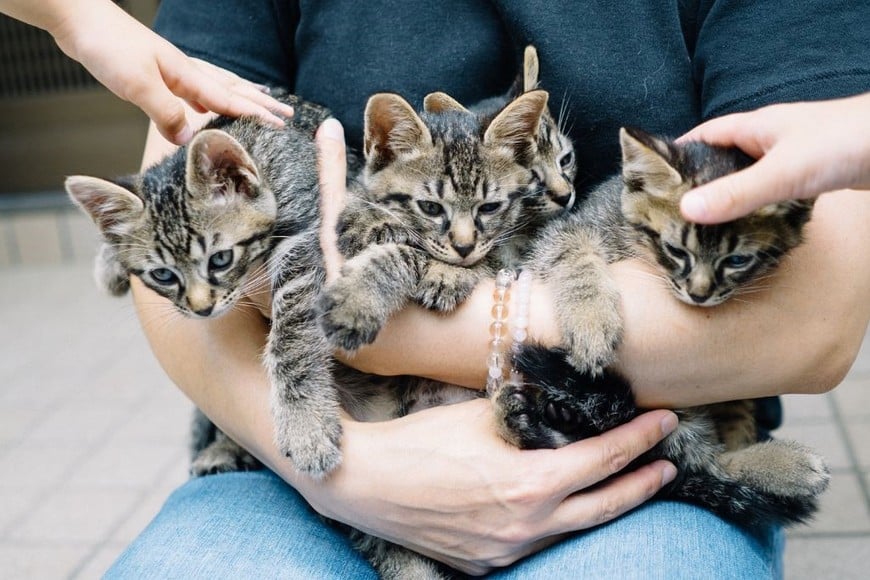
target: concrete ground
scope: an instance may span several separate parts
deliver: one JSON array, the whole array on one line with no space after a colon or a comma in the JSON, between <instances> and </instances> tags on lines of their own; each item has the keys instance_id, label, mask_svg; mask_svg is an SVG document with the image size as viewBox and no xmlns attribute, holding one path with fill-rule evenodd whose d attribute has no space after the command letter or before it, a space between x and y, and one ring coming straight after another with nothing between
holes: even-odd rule
<instances>
[{"instance_id":1,"label":"concrete ground","mask_svg":"<svg viewBox=\"0 0 870 580\"><path fill-rule=\"evenodd\" d=\"M161 372L140 332L129 300L104 297L93 286L90 271L95 239L91 223L67 208L0 213L0 577L7 579L97 578L155 514L166 496L186 478L186 436L191 405ZM818 449L828 460L833 472L832 486L823 498L821 512L813 524L790 532L786 553L786 577L794 580L830 578L845 580L867 578L870 561L870 343L869 339L845 383L826 396L785 396L786 421L778 436L798 439Z\"/></svg>"}]
</instances>

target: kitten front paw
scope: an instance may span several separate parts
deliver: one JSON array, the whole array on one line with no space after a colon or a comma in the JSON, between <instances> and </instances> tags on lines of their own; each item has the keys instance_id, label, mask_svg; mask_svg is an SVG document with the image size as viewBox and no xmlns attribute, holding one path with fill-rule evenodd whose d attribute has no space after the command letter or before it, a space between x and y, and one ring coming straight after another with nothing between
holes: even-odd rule
<instances>
[{"instance_id":1,"label":"kitten front paw","mask_svg":"<svg viewBox=\"0 0 870 580\"><path fill-rule=\"evenodd\" d=\"M774 439L757 443L740 450L723 454L720 462L729 474L742 482L780 497L795 498L815 498L827 488L830 481L830 473L824 458L805 446L794 441Z\"/></svg>"},{"instance_id":2,"label":"kitten front paw","mask_svg":"<svg viewBox=\"0 0 870 580\"><path fill-rule=\"evenodd\" d=\"M427 309L443 312L448 312L453 310L469 296L482 276L473 269L450 265L440 262L432 261L429 265L425 274L419 282L415 296L418 302Z\"/></svg>"},{"instance_id":3,"label":"kitten front paw","mask_svg":"<svg viewBox=\"0 0 870 580\"><path fill-rule=\"evenodd\" d=\"M373 342L386 321L380 316L378 308L368 308L364 303L364 296L340 279L332 286L324 290L318 298L316 306L320 325L330 344L349 352L354 351L365 345Z\"/></svg>"},{"instance_id":4,"label":"kitten front paw","mask_svg":"<svg viewBox=\"0 0 870 580\"><path fill-rule=\"evenodd\" d=\"M340 446L342 428L338 418L318 416L300 417L301 413L285 410L276 420L276 441L279 451L292 462L295 468L315 479L321 480L340 466L342 458Z\"/></svg>"},{"instance_id":5,"label":"kitten front paw","mask_svg":"<svg viewBox=\"0 0 870 580\"><path fill-rule=\"evenodd\" d=\"M575 324L567 331L567 354L566 358L569 364L582 373L598 376L615 361L617 348L621 342L623 332L622 319L617 308L609 306L602 310L586 308L582 318L575 318Z\"/></svg>"},{"instance_id":6,"label":"kitten front paw","mask_svg":"<svg viewBox=\"0 0 870 580\"><path fill-rule=\"evenodd\" d=\"M522 449L559 448L575 440L579 422L579 416L567 405L562 402L551 399L544 394L540 388L532 385L514 385L506 384L492 397L499 432L505 440Z\"/></svg>"}]
</instances>

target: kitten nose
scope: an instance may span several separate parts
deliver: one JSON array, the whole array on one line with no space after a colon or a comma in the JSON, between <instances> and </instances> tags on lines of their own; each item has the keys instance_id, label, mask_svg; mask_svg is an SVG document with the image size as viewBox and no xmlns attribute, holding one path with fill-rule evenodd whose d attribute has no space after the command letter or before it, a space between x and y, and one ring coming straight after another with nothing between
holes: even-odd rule
<instances>
[{"instance_id":1,"label":"kitten nose","mask_svg":"<svg viewBox=\"0 0 870 580\"><path fill-rule=\"evenodd\" d=\"M460 257L465 258L472 252L474 248L474 244L465 245L451 244Z\"/></svg>"},{"instance_id":2,"label":"kitten nose","mask_svg":"<svg viewBox=\"0 0 870 580\"><path fill-rule=\"evenodd\" d=\"M200 316L205 317L209 316L212 312L214 307L213 305L210 305L206 307L198 310L195 310L194 313Z\"/></svg>"},{"instance_id":3,"label":"kitten nose","mask_svg":"<svg viewBox=\"0 0 870 580\"><path fill-rule=\"evenodd\" d=\"M693 293L689 293L689 296L691 300L697 304L699 304L705 302L709 297L709 295L704 296L692 294Z\"/></svg>"},{"instance_id":4,"label":"kitten nose","mask_svg":"<svg viewBox=\"0 0 870 580\"><path fill-rule=\"evenodd\" d=\"M552 198L555 203L562 207L567 208L573 205L573 200L574 196L573 192L569 194L561 196L555 196Z\"/></svg>"}]
</instances>

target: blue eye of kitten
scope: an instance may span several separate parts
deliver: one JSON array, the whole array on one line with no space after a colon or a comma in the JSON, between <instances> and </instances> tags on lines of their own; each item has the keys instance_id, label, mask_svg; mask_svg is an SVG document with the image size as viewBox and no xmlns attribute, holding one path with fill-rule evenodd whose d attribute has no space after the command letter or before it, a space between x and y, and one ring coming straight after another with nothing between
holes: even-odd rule
<instances>
[{"instance_id":1,"label":"blue eye of kitten","mask_svg":"<svg viewBox=\"0 0 870 580\"><path fill-rule=\"evenodd\" d=\"M212 254L209 259L209 268L213 270L220 270L229 266L232 262L233 253L232 250L224 250Z\"/></svg>"},{"instance_id":2,"label":"blue eye of kitten","mask_svg":"<svg viewBox=\"0 0 870 580\"><path fill-rule=\"evenodd\" d=\"M725 258L724 263L727 267L738 268L746 266L751 260L751 256L747 255L732 255Z\"/></svg>"},{"instance_id":3,"label":"blue eye of kitten","mask_svg":"<svg viewBox=\"0 0 870 580\"><path fill-rule=\"evenodd\" d=\"M439 203L428 201L421 201L423 200L417 202L420 209L426 216L436 217L444 213L444 209Z\"/></svg>"},{"instance_id":4,"label":"blue eye of kitten","mask_svg":"<svg viewBox=\"0 0 870 580\"><path fill-rule=\"evenodd\" d=\"M150 271L150 276L157 282L163 285L170 285L176 283L177 278L174 272L167 268L157 268Z\"/></svg>"},{"instance_id":5,"label":"blue eye of kitten","mask_svg":"<svg viewBox=\"0 0 870 580\"><path fill-rule=\"evenodd\" d=\"M478 207L478 212L482 214L491 214L497 211L501 206L501 202L492 202L483 204Z\"/></svg>"},{"instance_id":6,"label":"blue eye of kitten","mask_svg":"<svg viewBox=\"0 0 870 580\"><path fill-rule=\"evenodd\" d=\"M574 155L573 151L566 154L559 159L559 163L560 167L564 169L568 167L573 163Z\"/></svg>"}]
</instances>

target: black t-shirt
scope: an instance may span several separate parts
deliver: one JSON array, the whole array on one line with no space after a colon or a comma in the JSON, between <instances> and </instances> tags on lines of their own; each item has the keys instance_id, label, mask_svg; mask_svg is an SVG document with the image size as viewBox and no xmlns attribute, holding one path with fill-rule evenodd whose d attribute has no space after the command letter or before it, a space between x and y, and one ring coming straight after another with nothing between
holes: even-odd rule
<instances>
[{"instance_id":1,"label":"black t-shirt","mask_svg":"<svg viewBox=\"0 0 870 580\"><path fill-rule=\"evenodd\" d=\"M362 115L367 97L382 90L400 93L417 107L427 93L440 89L467 105L505 92L519 71L523 47L533 43L539 51L541 85L551 93L550 107L563 118L577 149L578 191L618 170L618 127L629 124L656 133L678 135L708 118L778 102L832 98L870 91L870 2L849 0L532 0L443 0L424 2L377 0L163 0L154 29L188 53L226 68L250 80L288 88L304 98L328 106L345 127L348 143L359 148L362 137ZM779 408L775 399L763 404L763 425L773 427L779 423Z\"/></svg>"}]
</instances>

